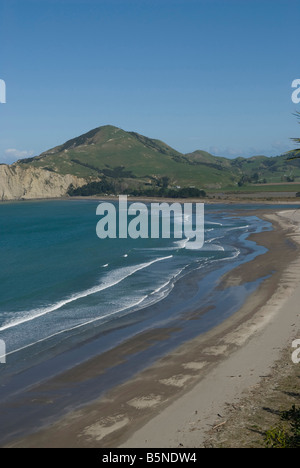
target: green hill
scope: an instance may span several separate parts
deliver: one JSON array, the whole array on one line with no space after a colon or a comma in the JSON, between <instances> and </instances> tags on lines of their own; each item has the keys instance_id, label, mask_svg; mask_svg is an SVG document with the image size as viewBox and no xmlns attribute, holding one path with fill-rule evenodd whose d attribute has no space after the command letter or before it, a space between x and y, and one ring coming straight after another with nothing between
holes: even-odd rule
<instances>
[{"instance_id":1,"label":"green hill","mask_svg":"<svg viewBox=\"0 0 300 468\"><path fill-rule=\"evenodd\" d=\"M92 130L61 145L51 149L34 158L20 160L15 164L23 166L27 165L64 175L69 174L86 179L88 182L106 179L126 182L125 187L151 187L160 186L162 182L170 187L194 187L210 191L223 190L239 190L252 187L256 184L276 184L284 182L300 181L300 160L287 161L287 156L281 156L270 158L263 156L255 156L248 159L242 158L230 159L214 156L204 151L199 150L188 154L182 154L161 141L144 136L134 132L128 132L110 125L106 125Z\"/></svg>"}]
</instances>

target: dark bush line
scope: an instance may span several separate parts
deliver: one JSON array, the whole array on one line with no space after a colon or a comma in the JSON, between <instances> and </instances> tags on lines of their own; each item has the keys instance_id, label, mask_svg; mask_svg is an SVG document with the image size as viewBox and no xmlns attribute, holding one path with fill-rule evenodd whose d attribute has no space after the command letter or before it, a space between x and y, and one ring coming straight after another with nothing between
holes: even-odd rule
<instances>
[{"instance_id":1,"label":"dark bush line","mask_svg":"<svg viewBox=\"0 0 300 468\"><path fill-rule=\"evenodd\" d=\"M130 189L126 189L126 194L133 196L137 196L175 198L206 198L206 193L204 190L200 190L196 188L184 187L180 189L170 189L164 187L160 188ZM106 179L102 179L101 181L97 182L92 182L85 185L75 189L72 184L67 191L69 196L89 196L105 194L113 194L120 193L120 191L116 189L116 185Z\"/></svg>"}]
</instances>

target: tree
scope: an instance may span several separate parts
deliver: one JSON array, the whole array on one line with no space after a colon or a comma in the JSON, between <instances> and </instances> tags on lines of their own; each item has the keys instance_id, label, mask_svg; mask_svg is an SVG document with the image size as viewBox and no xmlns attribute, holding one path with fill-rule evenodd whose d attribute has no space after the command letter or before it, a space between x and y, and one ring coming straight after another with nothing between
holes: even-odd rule
<instances>
[{"instance_id":1,"label":"tree","mask_svg":"<svg viewBox=\"0 0 300 468\"><path fill-rule=\"evenodd\" d=\"M289 160L296 159L300 158L300 148L296 148L298 149L292 150L288 153L292 153L292 155L288 158ZM298 144L300 144L300 138L292 138L292 142L293 141ZM300 112L297 111L295 115L299 120L299 124L300 122Z\"/></svg>"},{"instance_id":2,"label":"tree","mask_svg":"<svg viewBox=\"0 0 300 468\"><path fill-rule=\"evenodd\" d=\"M169 177L165 176L163 176L161 180L162 182L162 186L163 188L167 188L169 184Z\"/></svg>"}]
</instances>

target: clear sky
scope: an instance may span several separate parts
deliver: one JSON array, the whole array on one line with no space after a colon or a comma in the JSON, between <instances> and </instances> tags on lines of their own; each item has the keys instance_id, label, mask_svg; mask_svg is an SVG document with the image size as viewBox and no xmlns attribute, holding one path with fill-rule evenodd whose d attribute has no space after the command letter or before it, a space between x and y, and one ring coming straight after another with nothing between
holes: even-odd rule
<instances>
[{"instance_id":1,"label":"clear sky","mask_svg":"<svg viewBox=\"0 0 300 468\"><path fill-rule=\"evenodd\" d=\"M292 81L300 78L299 55L300 0L0 0L0 79L5 80L7 88L7 104L0 104L0 162L11 162L19 158L35 155L99 126L109 124L165 141L176 149L185 153L200 149L227 157L250 156L255 154L278 155L294 146L289 139L300 135L300 128L293 114L300 106L291 102Z\"/></svg>"}]
</instances>

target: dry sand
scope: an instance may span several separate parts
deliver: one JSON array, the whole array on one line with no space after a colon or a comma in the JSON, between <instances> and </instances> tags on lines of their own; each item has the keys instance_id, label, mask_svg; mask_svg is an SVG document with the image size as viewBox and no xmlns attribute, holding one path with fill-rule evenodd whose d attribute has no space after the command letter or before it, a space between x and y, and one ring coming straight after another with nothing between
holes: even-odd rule
<instances>
[{"instance_id":1,"label":"dry sand","mask_svg":"<svg viewBox=\"0 0 300 468\"><path fill-rule=\"evenodd\" d=\"M187 343L163 358L128 382L108 392L105 397L71 413L49 427L8 445L12 447L132 447L162 448L177 447L204 447L210 428L224 423L223 412L225 405L237 403L249 389L257 385L278 358L282 349L290 345L298 333L300 293L300 264L299 260L300 244L300 215L297 210L263 215L275 225L274 232L255 235L255 241L268 247L268 253L236 269L224 277L220 287L241 283L259 277L269 276L238 312L210 332ZM142 336L129 343L131 353L144 342Z\"/></svg>"},{"instance_id":2,"label":"dry sand","mask_svg":"<svg viewBox=\"0 0 300 468\"><path fill-rule=\"evenodd\" d=\"M236 404L246 391L257 384L264 375L268 374L275 361L279 359L281 350L290 345L292 354L292 342L295 338L299 338L300 292L300 265L297 254L294 262L290 264L282 276L277 290L255 316L242 324L224 337L224 341L228 346L234 344L239 347L217 366L189 392L185 394L168 407L127 440L123 447L203 447L209 430L226 422L222 416L227 404ZM289 239L300 245L300 213L288 211L264 216L272 222L278 222L281 228L291 230L288 235ZM206 349L208 353L219 354L227 353L226 345Z\"/></svg>"}]
</instances>

